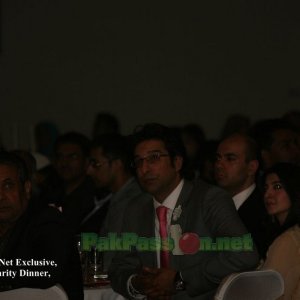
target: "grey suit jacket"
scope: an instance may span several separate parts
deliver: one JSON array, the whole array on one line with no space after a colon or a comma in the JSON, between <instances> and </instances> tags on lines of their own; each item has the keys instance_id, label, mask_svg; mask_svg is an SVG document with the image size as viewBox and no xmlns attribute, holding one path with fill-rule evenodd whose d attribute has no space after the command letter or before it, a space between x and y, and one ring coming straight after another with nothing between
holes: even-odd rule
<instances>
[{"instance_id":1,"label":"grey suit jacket","mask_svg":"<svg viewBox=\"0 0 300 300\"><path fill-rule=\"evenodd\" d=\"M122 189L115 194L113 194L109 204L108 211L105 219L103 228L100 233L101 236L106 236L110 233L115 233L118 235L122 232L122 228L125 210L128 204L131 203L131 205L135 206L137 202L143 203L144 199L152 199L149 195L143 192L135 179L136 178L130 178L127 182L122 188ZM104 269L108 269L111 261L115 253L114 251L109 252L104 252Z\"/></svg>"},{"instance_id":2,"label":"grey suit jacket","mask_svg":"<svg viewBox=\"0 0 300 300\"><path fill-rule=\"evenodd\" d=\"M185 181L184 185L176 205L177 208L181 204L182 212L177 222L172 217L172 224L180 224L183 233L188 232L196 233L200 237L210 237L214 239L217 237L236 237L243 236L247 231L238 216L232 200L223 190L200 181L195 183ZM228 274L254 268L258 262L258 255L255 249L250 251L199 251L195 254L177 255L171 255L171 267L181 272L184 281L186 285L186 290L175 295L172 299L212 299L216 289L221 280ZM155 251L138 251L132 247L131 251L118 252L111 264L109 272L113 289L126 297L130 298L127 292L127 280L131 275L139 272L143 266L153 267L157 266ZM143 237L155 237L154 226L155 222L153 200L128 206L123 231L128 232L134 232Z\"/></svg>"}]
</instances>

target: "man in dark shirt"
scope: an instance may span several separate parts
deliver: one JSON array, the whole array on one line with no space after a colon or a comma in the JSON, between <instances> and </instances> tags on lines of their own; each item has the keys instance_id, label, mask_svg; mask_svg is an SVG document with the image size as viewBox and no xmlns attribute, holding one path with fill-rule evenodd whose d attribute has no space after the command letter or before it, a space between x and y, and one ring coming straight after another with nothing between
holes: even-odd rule
<instances>
[{"instance_id":1,"label":"man in dark shirt","mask_svg":"<svg viewBox=\"0 0 300 300\"><path fill-rule=\"evenodd\" d=\"M148 197L141 189L131 172L130 163L131 154L128 139L118 134L107 134L101 136L93 142L90 157L90 164L87 171L99 188L105 188L111 193L109 198L107 199L108 207L104 204L100 210L106 209L106 215L104 223L100 233L105 236L110 233L121 234L124 216L124 212L129 202L139 202ZM107 269L114 254L113 252L106 252L104 256L104 264L106 269Z\"/></svg>"},{"instance_id":2,"label":"man in dark shirt","mask_svg":"<svg viewBox=\"0 0 300 300\"><path fill-rule=\"evenodd\" d=\"M41 202L37 203L31 200L31 183L29 179L27 170L22 160L13 154L8 152L0 152L0 257L1 261L0 268L0 290L6 290L24 287L37 288L48 288L59 283L64 288L70 300L79 300L83 299L82 277L81 274L79 257L73 237L68 231L60 212L55 208L41 206Z\"/></svg>"},{"instance_id":3,"label":"man in dark shirt","mask_svg":"<svg viewBox=\"0 0 300 300\"><path fill-rule=\"evenodd\" d=\"M74 132L69 132L59 137L55 144L55 155L54 166L60 179L62 180L63 184L62 193L57 206L61 206L64 217L74 232L80 232L80 227L81 223L86 216L94 207L94 201L96 190L92 180L87 176L86 172L88 165L88 158L90 147L90 141L82 134Z\"/></svg>"}]
</instances>

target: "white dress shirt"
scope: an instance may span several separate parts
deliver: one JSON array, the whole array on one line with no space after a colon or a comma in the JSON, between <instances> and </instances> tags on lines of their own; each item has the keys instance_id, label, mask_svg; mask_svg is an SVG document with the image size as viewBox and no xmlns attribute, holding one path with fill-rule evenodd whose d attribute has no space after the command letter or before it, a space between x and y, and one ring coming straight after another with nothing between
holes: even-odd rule
<instances>
[{"instance_id":1,"label":"white dress shirt","mask_svg":"<svg viewBox=\"0 0 300 300\"><path fill-rule=\"evenodd\" d=\"M159 227L159 221L156 212L156 208L162 205L168 208L167 215L167 228L168 236L170 233L170 226L173 212L182 189L183 188L184 180L182 179L175 189L169 195L165 200L161 203L157 201L153 198L155 213L155 236L156 238L160 238ZM141 294L140 295L138 291L135 291L131 283L132 278L137 275L136 274L132 274L129 278L127 282L127 289L129 293L129 295L135 299L146 299L146 296ZM158 269L160 266L160 251L158 248L157 255L157 263Z\"/></svg>"},{"instance_id":2,"label":"white dress shirt","mask_svg":"<svg viewBox=\"0 0 300 300\"><path fill-rule=\"evenodd\" d=\"M167 215L167 227L168 237L170 234L170 227L172 215L178 199L182 189L183 188L184 180L181 180L179 184L177 186L165 200L161 203L157 201L153 198L154 203L155 215L155 236L156 238L160 238L159 227L159 222L158 217L156 213L156 208L160 206L164 206L168 208ZM157 255L157 266L159 269L160 265L160 251L158 248Z\"/></svg>"}]
</instances>

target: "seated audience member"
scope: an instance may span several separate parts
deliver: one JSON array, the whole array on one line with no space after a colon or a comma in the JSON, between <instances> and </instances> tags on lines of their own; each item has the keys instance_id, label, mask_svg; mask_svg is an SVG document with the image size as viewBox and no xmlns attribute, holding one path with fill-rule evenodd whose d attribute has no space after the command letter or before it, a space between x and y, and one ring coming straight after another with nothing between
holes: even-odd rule
<instances>
[{"instance_id":1,"label":"seated audience member","mask_svg":"<svg viewBox=\"0 0 300 300\"><path fill-rule=\"evenodd\" d=\"M263 201L263 197L255 182L257 172L259 167L258 156L258 148L255 141L251 138L242 134L234 134L222 140L218 147L216 154L215 169L215 178L218 185L228 191L232 197L236 208L241 219L251 234L258 248L260 254L263 258L267 249L267 245L265 241L265 225L267 218L267 216Z\"/></svg>"},{"instance_id":2,"label":"seated audience member","mask_svg":"<svg viewBox=\"0 0 300 300\"><path fill-rule=\"evenodd\" d=\"M249 129L251 124L250 119L248 116L241 114L232 114L227 118L223 127L221 131L221 136L220 134L221 139L224 139L229 136L236 133L242 134L246 134Z\"/></svg>"},{"instance_id":3,"label":"seated audience member","mask_svg":"<svg viewBox=\"0 0 300 300\"><path fill-rule=\"evenodd\" d=\"M288 112L281 118L290 124L298 133L299 135L300 131L300 111L298 110L293 110Z\"/></svg>"},{"instance_id":4,"label":"seated audience member","mask_svg":"<svg viewBox=\"0 0 300 300\"><path fill-rule=\"evenodd\" d=\"M55 144L55 155L54 166L60 179L63 181L63 190L60 202L55 204L62 207L63 214L67 222L75 232L79 232L81 222L94 207L94 199L96 192L95 186L92 181L87 175L86 173L88 165L88 158L90 147L90 141L82 134L74 132L69 132L59 137Z\"/></svg>"},{"instance_id":5,"label":"seated audience member","mask_svg":"<svg viewBox=\"0 0 300 300\"><path fill-rule=\"evenodd\" d=\"M41 192L42 192L41 188L39 172L38 168L39 168L41 164L41 160L44 164L49 164L50 166L50 161L44 156L39 153L36 152L35 155L27 151L23 150L15 150L11 152L13 153L22 159L26 166L28 171L28 175L32 185L32 194L31 198L37 201L43 201L44 203L48 203L41 198L42 197Z\"/></svg>"},{"instance_id":6,"label":"seated audience member","mask_svg":"<svg viewBox=\"0 0 300 300\"><path fill-rule=\"evenodd\" d=\"M262 168L265 170L269 168L276 163L283 162L287 162L291 163L300 164L300 148L298 144L298 139L297 132L293 129L294 128L282 119L267 119L269 120L264 120L257 123L250 129L250 134L256 141L261 150Z\"/></svg>"},{"instance_id":7,"label":"seated audience member","mask_svg":"<svg viewBox=\"0 0 300 300\"><path fill-rule=\"evenodd\" d=\"M276 225L276 235L278 236L269 248L266 260L263 267L265 269L273 269L279 272L282 276L284 280L284 295L279 299L300 299L300 213L300 167L292 164L285 163L281 163L275 165L268 170L264 177L264 199L266 208L269 215L273 217Z\"/></svg>"},{"instance_id":8,"label":"seated audience member","mask_svg":"<svg viewBox=\"0 0 300 300\"><path fill-rule=\"evenodd\" d=\"M201 172L203 169L203 150L205 142L205 137L204 133L202 129L199 125L195 124L189 124L185 126L180 130L181 135L185 148L187 156L187 161L189 168L193 171L193 175L194 179L199 179Z\"/></svg>"},{"instance_id":9,"label":"seated audience member","mask_svg":"<svg viewBox=\"0 0 300 300\"><path fill-rule=\"evenodd\" d=\"M59 131L56 125L53 122L45 121L44 121L37 123L34 129L35 139L36 144L37 152L42 154L49 158L50 160L53 156L54 144L59 134Z\"/></svg>"},{"instance_id":10,"label":"seated audience member","mask_svg":"<svg viewBox=\"0 0 300 300\"><path fill-rule=\"evenodd\" d=\"M92 134L92 138L95 139L104 134L116 134L120 133L120 126L119 121L116 116L110 113L106 112L99 112L96 116L93 125Z\"/></svg>"},{"instance_id":11,"label":"seated audience member","mask_svg":"<svg viewBox=\"0 0 300 300\"><path fill-rule=\"evenodd\" d=\"M104 203L104 209L107 214L101 232L102 236L111 233L115 233L120 234L122 227L125 209L128 203L133 201L137 202L143 201L142 197L146 197L131 172L131 153L128 139L118 134L107 134L99 137L94 142L91 149L90 162L87 172L92 178L97 186L102 189L106 189L111 193L110 198L107 198L107 205ZM109 265L113 254L111 253L105 253L105 268ZM99 223L102 216L103 219L103 212L100 217L95 211Z\"/></svg>"},{"instance_id":12,"label":"seated audience member","mask_svg":"<svg viewBox=\"0 0 300 300\"><path fill-rule=\"evenodd\" d=\"M64 288L70 300L78 300L83 299L82 278L79 257L75 242L72 235L68 231L60 212L55 208L41 205L41 202L31 202L31 182L28 176L28 171L25 164L19 157L12 153L6 152L0 152L0 259L9 264L1 264L0 271L1 276L0 285L0 290L9 290L23 287L38 288L46 288L59 284ZM56 265L48 265L48 264L51 260Z\"/></svg>"},{"instance_id":13,"label":"seated audience member","mask_svg":"<svg viewBox=\"0 0 300 300\"><path fill-rule=\"evenodd\" d=\"M37 167L36 160L33 155L29 152L24 150L12 150L14 151L10 151L17 156L25 163L28 173L29 180L31 181L32 189L32 196L34 196L38 197L38 193L37 188L38 190L36 178L37 171Z\"/></svg>"},{"instance_id":14,"label":"seated audience member","mask_svg":"<svg viewBox=\"0 0 300 300\"><path fill-rule=\"evenodd\" d=\"M209 140L205 142L204 147L202 152L203 160L203 168L200 173L200 178L206 182L210 184L216 185L216 184L214 176L214 171L215 155L219 141L215 140Z\"/></svg>"},{"instance_id":15,"label":"seated audience member","mask_svg":"<svg viewBox=\"0 0 300 300\"><path fill-rule=\"evenodd\" d=\"M184 179L185 163L185 150L180 138L169 128L159 124L147 124L134 134L134 164L139 182L143 189L153 197L142 201L131 201L127 207L123 225L123 232L135 233L138 237L142 237L141 242L147 242L147 238L155 238L160 242L151 246L135 244L127 251L119 251L112 261L109 271L113 289L130 299L145 296L149 299L185 299L212 299L218 285L223 278L231 273L254 268L258 260L258 255L254 249L239 251L200 251L197 237L218 238L243 236L247 231L241 222L234 207L232 200L223 190L200 181L194 183ZM189 233L172 251L167 242L169 236L178 241L182 233Z\"/></svg>"}]
</instances>

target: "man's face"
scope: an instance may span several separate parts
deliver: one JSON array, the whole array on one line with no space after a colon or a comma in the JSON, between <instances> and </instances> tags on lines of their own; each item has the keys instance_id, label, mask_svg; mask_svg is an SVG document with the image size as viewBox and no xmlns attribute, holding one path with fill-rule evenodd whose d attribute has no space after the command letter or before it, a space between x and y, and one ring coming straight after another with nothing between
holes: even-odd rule
<instances>
[{"instance_id":1,"label":"man's face","mask_svg":"<svg viewBox=\"0 0 300 300\"><path fill-rule=\"evenodd\" d=\"M102 147L92 148L90 155L90 162L87 170L87 174L92 178L98 188L107 188L111 190L111 188L113 185L115 176L115 172L114 168L113 161L112 162L106 157L105 157L101 148Z\"/></svg>"},{"instance_id":2,"label":"man's face","mask_svg":"<svg viewBox=\"0 0 300 300\"><path fill-rule=\"evenodd\" d=\"M20 182L18 173L16 168L12 166L2 164L0 167L0 223L13 223L23 214L27 207L30 196L31 186L30 181L23 184Z\"/></svg>"},{"instance_id":3,"label":"man's face","mask_svg":"<svg viewBox=\"0 0 300 300\"><path fill-rule=\"evenodd\" d=\"M251 185L254 181L254 173L250 165L251 163L246 161L246 144L244 140L240 137L234 137L226 139L219 144L217 151L215 165L214 167L215 171L215 178L219 186L225 189L233 195L233 196L242 191Z\"/></svg>"},{"instance_id":4,"label":"man's face","mask_svg":"<svg viewBox=\"0 0 300 300\"><path fill-rule=\"evenodd\" d=\"M274 132L272 136L273 136L273 142L270 149L269 154L269 158L270 162L268 167L278 162L288 162L293 163L300 164L300 146L298 142L298 137L296 133L291 130L285 129L279 129Z\"/></svg>"},{"instance_id":5,"label":"man's face","mask_svg":"<svg viewBox=\"0 0 300 300\"><path fill-rule=\"evenodd\" d=\"M67 183L76 181L80 179L86 175L87 160L82 151L80 145L65 143L67 144L62 144L57 147L55 160L54 165L60 178Z\"/></svg>"},{"instance_id":6,"label":"man's face","mask_svg":"<svg viewBox=\"0 0 300 300\"><path fill-rule=\"evenodd\" d=\"M147 140L140 143L136 146L134 155L137 175L141 186L149 193L154 196L157 201L161 202L174 190L181 180L180 171L182 164L182 159L180 156L176 156L172 162L163 142L159 140Z\"/></svg>"}]
</instances>

